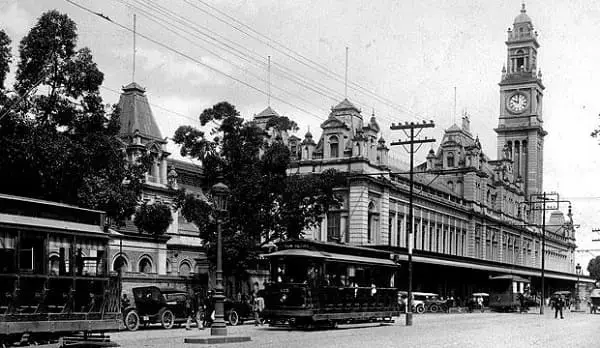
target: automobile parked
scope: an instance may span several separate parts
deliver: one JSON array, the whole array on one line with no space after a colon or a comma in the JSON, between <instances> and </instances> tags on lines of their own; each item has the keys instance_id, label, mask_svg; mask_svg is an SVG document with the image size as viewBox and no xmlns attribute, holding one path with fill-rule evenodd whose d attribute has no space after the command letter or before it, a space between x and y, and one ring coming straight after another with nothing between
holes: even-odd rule
<instances>
[{"instance_id":1,"label":"automobile parked","mask_svg":"<svg viewBox=\"0 0 600 348\"><path fill-rule=\"evenodd\" d=\"M438 312L445 312L448 310L447 301L440 299L439 295L434 293L420 292L413 292L415 300L419 300L424 303L424 307L427 312L437 313Z\"/></svg>"},{"instance_id":2,"label":"automobile parked","mask_svg":"<svg viewBox=\"0 0 600 348\"><path fill-rule=\"evenodd\" d=\"M132 288L134 302L128 307L123 309L124 324L127 329L131 331L137 330L140 325L146 325L154 323L160 323L164 329L171 329L176 323L184 323L187 319L185 303L189 295L184 291L171 288L160 288L153 286Z\"/></svg>"},{"instance_id":3,"label":"automobile parked","mask_svg":"<svg viewBox=\"0 0 600 348\"><path fill-rule=\"evenodd\" d=\"M412 294L412 312L420 314L424 313L426 310L425 304L423 300L419 299L417 299L414 292ZM406 306L408 297L408 295L406 291L398 291L398 302L400 306L400 311L405 311Z\"/></svg>"}]
</instances>

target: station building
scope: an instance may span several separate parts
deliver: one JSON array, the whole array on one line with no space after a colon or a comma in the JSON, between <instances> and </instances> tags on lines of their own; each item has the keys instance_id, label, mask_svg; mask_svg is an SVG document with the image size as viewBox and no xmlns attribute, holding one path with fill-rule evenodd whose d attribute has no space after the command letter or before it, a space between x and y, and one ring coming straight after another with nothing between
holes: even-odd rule
<instances>
[{"instance_id":1,"label":"station building","mask_svg":"<svg viewBox=\"0 0 600 348\"><path fill-rule=\"evenodd\" d=\"M533 208L531 195L543 192L543 162L544 148L543 107L544 87L537 61L539 48L538 35L524 5L507 34L506 47L506 64L502 69L499 92L500 110L496 129L498 148L485 151L471 130L468 116L444 131L439 148L430 150L424 163L417 165L414 183L414 232L410 238L414 257L414 290L433 291L446 296L464 297L474 292L487 290L489 276L512 274L530 279L532 288L539 289L542 248L542 212ZM380 135L380 125L375 116L367 117L347 99L332 108L327 119L321 124L322 134L317 139L308 131L303 140L293 135L286 138L294 159L289 174L317 173L333 168L348 174L348 185L337 190L344 203L339 209L329 212L319 228L306 232L305 237L327 242L376 247L392 250L400 261L400 273L406 273L408 216L409 187L408 166L390 160L389 147ZM546 291L573 289L575 281L575 237L571 213L547 212L546 245L545 249ZM255 116L255 121L263 123L276 112L269 108ZM450 169L454 170L452 174L436 174L432 172Z\"/></svg>"}]
</instances>

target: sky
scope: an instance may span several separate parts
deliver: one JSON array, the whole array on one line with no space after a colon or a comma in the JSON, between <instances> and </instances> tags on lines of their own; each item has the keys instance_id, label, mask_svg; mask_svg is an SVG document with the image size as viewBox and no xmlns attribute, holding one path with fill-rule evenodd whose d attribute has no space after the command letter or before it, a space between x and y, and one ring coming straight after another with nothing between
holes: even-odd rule
<instances>
[{"instance_id":1,"label":"sky","mask_svg":"<svg viewBox=\"0 0 600 348\"><path fill-rule=\"evenodd\" d=\"M399 138L399 134L391 134L388 126L393 122L433 120L437 127L424 134L440 140L446 128L459 121L463 112L470 114L472 133L479 135L485 154L496 159L496 135L493 130L498 124L501 69L506 59L506 32L521 9L521 0L468 1L464 0L314 0L294 1L272 0L95 0L73 0L79 4L110 18L111 23L62 0L0 0L0 25L13 40L13 53L17 53L18 43L44 11L55 9L67 14L78 24L78 47L89 47L105 78L102 93L105 103L117 103L121 87L134 80L145 88L163 136L171 137L179 125L199 126L198 117L202 110L222 101L229 101L248 119L268 106L269 85L271 107L299 123L301 139L308 128L316 138L330 108L346 97L362 109L365 118L374 113L388 142ZM585 267L593 254L600 255L600 242L593 242L592 228L600 228L600 144L589 135L600 123L600 100L595 82L600 80L600 2L585 0L528 0L525 5L539 36L538 67L542 70L544 86L544 127L547 132L544 150L544 190L560 192L560 199L572 201L575 224L580 224L576 239L580 250L599 249L595 252L579 251L576 259ZM135 71L133 76L133 33L114 23L132 29L135 12L137 33ZM408 155L394 148L391 157L405 162ZM424 160L428 149L422 149L417 160ZM348 77L347 93L343 82L346 69ZM178 149L170 143L174 158L178 156ZM271 75L267 68L268 55L271 59Z\"/></svg>"}]
</instances>

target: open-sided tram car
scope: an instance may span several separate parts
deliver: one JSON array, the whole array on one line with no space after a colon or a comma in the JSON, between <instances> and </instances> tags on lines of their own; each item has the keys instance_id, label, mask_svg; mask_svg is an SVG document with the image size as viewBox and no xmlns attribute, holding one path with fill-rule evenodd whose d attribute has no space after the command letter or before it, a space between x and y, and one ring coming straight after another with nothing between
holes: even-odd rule
<instances>
[{"instance_id":1,"label":"open-sided tram car","mask_svg":"<svg viewBox=\"0 0 600 348\"><path fill-rule=\"evenodd\" d=\"M395 270L397 266L388 253L372 249L331 244L306 240L291 240L279 244L279 250L263 256L270 260L271 270L271 281L266 287L264 318L272 324L288 322L291 326L302 326L307 327L323 324L334 326L338 323L365 320L388 320L399 315L398 292L394 285Z\"/></svg>"},{"instance_id":2,"label":"open-sided tram car","mask_svg":"<svg viewBox=\"0 0 600 348\"><path fill-rule=\"evenodd\" d=\"M104 230L104 213L46 201L0 194L0 344L9 345L19 342L47 342L60 337L81 333L103 332L118 329L121 321L120 300L120 278L114 273L110 274L107 267L109 235Z\"/></svg>"}]
</instances>

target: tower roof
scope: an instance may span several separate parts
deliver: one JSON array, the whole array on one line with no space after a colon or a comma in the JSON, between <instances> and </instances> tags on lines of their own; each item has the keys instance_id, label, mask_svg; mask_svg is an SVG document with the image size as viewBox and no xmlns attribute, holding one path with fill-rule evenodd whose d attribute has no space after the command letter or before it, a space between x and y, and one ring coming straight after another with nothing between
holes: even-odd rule
<instances>
[{"instance_id":1,"label":"tower roof","mask_svg":"<svg viewBox=\"0 0 600 348\"><path fill-rule=\"evenodd\" d=\"M345 99L342 101L331 110L333 111L342 110L355 109L353 110L359 111L357 107L352 104L347 98L343 98Z\"/></svg>"},{"instance_id":2,"label":"tower roof","mask_svg":"<svg viewBox=\"0 0 600 348\"><path fill-rule=\"evenodd\" d=\"M121 112L120 119L121 128L120 135L131 135L138 131L140 135L151 139L163 141L164 140L154 117L147 98L145 94L145 89L133 82L122 88L123 92L120 97L118 105Z\"/></svg>"},{"instance_id":3,"label":"tower roof","mask_svg":"<svg viewBox=\"0 0 600 348\"><path fill-rule=\"evenodd\" d=\"M532 23L531 19L526 13L525 3L523 3L522 6L521 10L519 15L515 17L514 24L525 23Z\"/></svg>"},{"instance_id":4,"label":"tower roof","mask_svg":"<svg viewBox=\"0 0 600 348\"><path fill-rule=\"evenodd\" d=\"M255 118L259 119L260 118L269 118L275 116L281 116L269 106L268 107L256 115L255 114Z\"/></svg>"}]
</instances>

